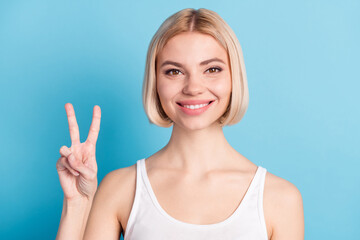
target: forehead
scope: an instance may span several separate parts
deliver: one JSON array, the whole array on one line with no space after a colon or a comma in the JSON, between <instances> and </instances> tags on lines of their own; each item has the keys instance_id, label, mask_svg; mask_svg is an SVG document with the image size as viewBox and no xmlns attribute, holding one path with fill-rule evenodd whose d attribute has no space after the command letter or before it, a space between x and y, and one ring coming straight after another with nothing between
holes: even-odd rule
<instances>
[{"instance_id":1,"label":"forehead","mask_svg":"<svg viewBox=\"0 0 360 240\"><path fill-rule=\"evenodd\" d=\"M210 35L196 32L185 32L172 37L160 51L158 55L158 62L169 60L186 63L202 62L202 61L216 57L221 59L227 64L228 55L226 50L215 38Z\"/></svg>"}]
</instances>

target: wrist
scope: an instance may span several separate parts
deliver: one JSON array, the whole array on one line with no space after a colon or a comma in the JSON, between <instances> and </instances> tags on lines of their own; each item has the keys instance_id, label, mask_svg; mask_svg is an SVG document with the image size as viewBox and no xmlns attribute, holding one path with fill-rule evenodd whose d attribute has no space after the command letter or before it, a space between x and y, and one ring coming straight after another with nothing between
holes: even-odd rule
<instances>
[{"instance_id":1,"label":"wrist","mask_svg":"<svg viewBox=\"0 0 360 240\"><path fill-rule=\"evenodd\" d=\"M80 215L88 213L88 211L90 211L92 205L93 199L93 197L85 197L81 196L81 197L69 199L64 198L63 203L63 211L62 213L67 215L69 214L73 214Z\"/></svg>"},{"instance_id":2,"label":"wrist","mask_svg":"<svg viewBox=\"0 0 360 240\"><path fill-rule=\"evenodd\" d=\"M57 240L68 239L82 239L85 229L87 222L88 217L91 209L93 198L81 197L77 198L73 198L70 200L64 197L62 213L60 224L57 236Z\"/></svg>"}]
</instances>

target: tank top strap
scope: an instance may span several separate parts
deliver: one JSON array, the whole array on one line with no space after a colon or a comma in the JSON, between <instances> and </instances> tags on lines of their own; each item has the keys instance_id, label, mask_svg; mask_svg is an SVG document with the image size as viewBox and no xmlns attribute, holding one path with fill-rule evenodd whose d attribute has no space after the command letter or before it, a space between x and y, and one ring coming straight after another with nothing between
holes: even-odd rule
<instances>
[{"instance_id":1,"label":"tank top strap","mask_svg":"<svg viewBox=\"0 0 360 240\"><path fill-rule=\"evenodd\" d=\"M259 217L260 223L263 231L266 235L266 239L268 239L264 213L263 202L263 197L265 182L266 177L267 169L260 166L259 165L260 171L260 172L258 180L258 194L257 198L258 202L257 206Z\"/></svg>"},{"instance_id":2,"label":"tank top strap","mask_svg":"<svg viewBox=\"0 0 360 240\"><path fill-rule=\"evenodd\" d=\"M139 210L139 201L141 201L141 192L143 188L142 174L141 171L141 161L145 159L138 159L136 163L136 184L135 195L133 203L129 217L127 223L127 225L125 233L125 238L123 239L127 239L128 236L131 236L134 229L134 222L137 220L135 219Z\"/></svg>"}]
</instances>

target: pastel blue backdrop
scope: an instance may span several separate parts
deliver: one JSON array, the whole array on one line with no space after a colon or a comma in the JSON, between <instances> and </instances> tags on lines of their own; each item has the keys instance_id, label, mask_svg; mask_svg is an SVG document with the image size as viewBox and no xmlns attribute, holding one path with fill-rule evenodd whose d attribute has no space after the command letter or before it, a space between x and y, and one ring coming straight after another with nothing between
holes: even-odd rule
<instances>
[{"instance_id":1,"label":"pastel blue backdrop","mask_svg":"<svg viewBox=\"0 0 360 240\"><path fill-rule=\"evenodd\" d=\"M243 1L186 0L180 1L68 1L13 0L0 2L0 162L0 239L55 239L61 213L63 196L55 166L61 145L71 146L64 104L70 102L74 105L82 141L86 139L91 120L93 106L97 104L102 108L101 128L97 146L98 175L99 181L110 171L134 164L138 159L150 156L167 144L172 128L161 128L149 123L142 106L141 91L146 52L150 39L162 22L173 13L187 7L212 9L219 13L235 31L243 48L251 100L247 112L240 124L224 128L225 135L234 148L258 165L296 185L303 195L306 239L359 239L360 231L360 147L359 79L360 1L307 0L303 1L273 0Z\"/></svg>"}]
</instances>

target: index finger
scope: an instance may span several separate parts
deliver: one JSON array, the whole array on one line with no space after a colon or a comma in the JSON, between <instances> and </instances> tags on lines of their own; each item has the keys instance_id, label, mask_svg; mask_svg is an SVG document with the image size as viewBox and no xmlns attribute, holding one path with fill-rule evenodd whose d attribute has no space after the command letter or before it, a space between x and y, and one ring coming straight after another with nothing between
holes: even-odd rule
<instances>
[{"instance_id":1,"label":"index finger","mask_svg":"<svg viewBox=\"0 0 360 240\"><path fill-rule=\"evenodd\" d=\"M75 113L74 109L71 103L66 103L65 106L65 108L67 115L69 126L70 136L72 144L72 145L75 144L80 143L80 139L79 128L76 120Z\"/></svg>"},{"instance_id":2,"label":"index finger","mask_svg":"<svg viewBox=\"0 0 360 240\"><path fill-rule=\"evenodd\" d=\"M99 106L97 105L95 105L93 109L93 117L89 132L88 137L86 141L88 141L94 145L96 145L96 143L98 136L100 128L101 112L101 110Z\"/></svg>"}]
</instances>

